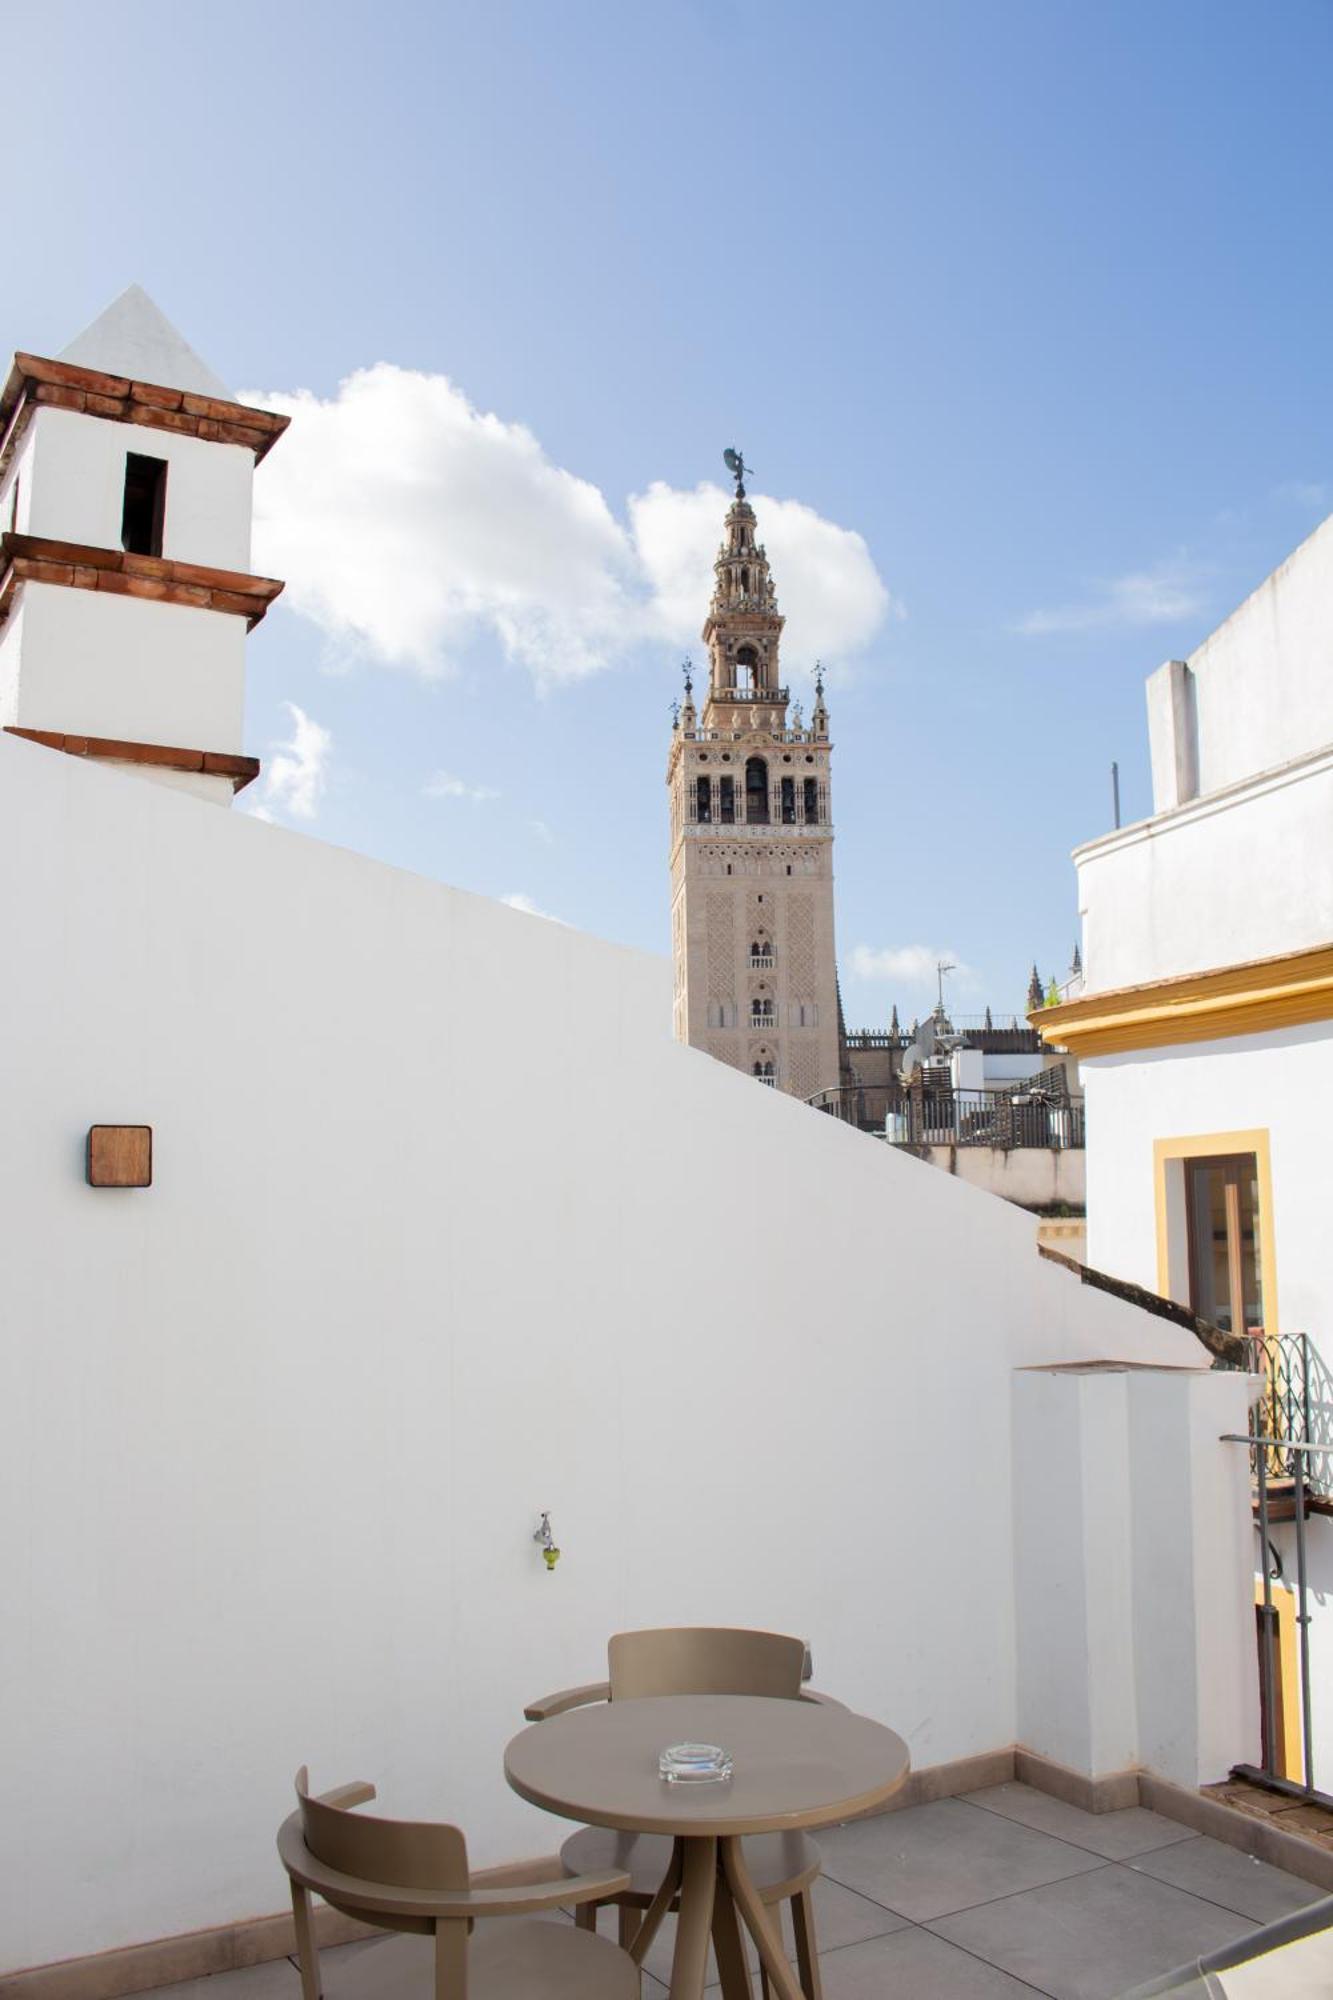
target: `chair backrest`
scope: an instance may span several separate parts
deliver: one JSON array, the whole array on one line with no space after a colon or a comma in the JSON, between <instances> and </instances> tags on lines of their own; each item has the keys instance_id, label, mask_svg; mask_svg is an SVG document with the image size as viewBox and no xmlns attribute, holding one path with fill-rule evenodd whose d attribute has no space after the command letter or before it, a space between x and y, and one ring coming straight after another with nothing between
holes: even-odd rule
<instances>
[{"instance_id":1,"label":"chair backrest","mask_svg":"<svg viewBox=\"0 0 1333 2000\"><path fill-rule=\"evenodd\" d=\"M296 1787L306 1848L318 1859L348 1876L414 1889L466 1889L470 1881L465 1838L460 1828L443 1823L400 1821L371 1816L308 1794L308 1774L304 1765L297 1774ZM375 1796L369 1786L358 1796Z\"/></svg>"},{"instance_id":2,"label":"chair backrest","mask_svg":"<svg viewBox=\"0 0 1333 2000\"><path fill-rule=\"evenodd\" d=\"M775 1633L729 1628L698 1628L682 1627L619 1633L610 1638L608 1652L610 1689L612 1701L675 1694L735 1694L800 1699L806 1648L803 1640Z\"/></svg>"}]
</instances>

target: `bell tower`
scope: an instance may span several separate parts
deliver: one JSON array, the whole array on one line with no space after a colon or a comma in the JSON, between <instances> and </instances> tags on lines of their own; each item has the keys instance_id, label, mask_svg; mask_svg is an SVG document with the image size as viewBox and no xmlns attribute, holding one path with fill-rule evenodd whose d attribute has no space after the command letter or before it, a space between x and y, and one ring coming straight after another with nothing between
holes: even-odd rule
<instances>
[{"instance_id":1,"label":"bell tower","mask_svg":"<svg viewBox=\"0 0 1333 2000\"><path fill-rule=\"evenodd\" d=\"M56 359L18 352L0 394L0 728L53 749L94 759L223 804L258 773L258 762L243 751L246 638L283 586L249 571L254 468L287 426L288 418L238 403L139 288L131 287Z\"/></svg>"},{"instance_id":2,"label":"bell tower","mask_svg":"<svg viewBox=\"0 0 1333 2000\"><path fill-rule=\"evenodd\" d=\"M708 685L699 714L687 664L684 701L674 722L667 769L670 817L675 1036L777 1089L804 1099L839 1083L839 1029L834 935L828 717L818 668L809 726L781 678L780 647L783 624L764 546L756 538L756 518L745 492L743 458L731 450L725 456L736 485L714 566L715 585L701 634L708 651Z\"/></svg>"}]
</instances>

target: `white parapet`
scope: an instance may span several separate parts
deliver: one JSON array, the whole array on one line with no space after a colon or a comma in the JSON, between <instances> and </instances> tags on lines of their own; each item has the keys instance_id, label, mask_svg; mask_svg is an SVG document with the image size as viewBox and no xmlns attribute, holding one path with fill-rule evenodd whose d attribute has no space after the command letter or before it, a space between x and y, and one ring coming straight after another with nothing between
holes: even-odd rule
<instances>
[{"instance_id":1,"label":"white parapet","mask_svg":"<svg viewBox=\"0 0 1333 2000\"><path fill-rule=\"evenodd\" d=\"M1222 1778L1234 1763L1254 1757L1259 1740L1253 1599L1255 1557L1246 1449L1221 1439L1245 1429L1255 1378L1231 1372L1096 1363L1020 1370L1014 1376L1014 1485L1018 1735L1026 1746L1094 1778L1138 1766L1190 1787Z\"/></svg>"}]
</instances>

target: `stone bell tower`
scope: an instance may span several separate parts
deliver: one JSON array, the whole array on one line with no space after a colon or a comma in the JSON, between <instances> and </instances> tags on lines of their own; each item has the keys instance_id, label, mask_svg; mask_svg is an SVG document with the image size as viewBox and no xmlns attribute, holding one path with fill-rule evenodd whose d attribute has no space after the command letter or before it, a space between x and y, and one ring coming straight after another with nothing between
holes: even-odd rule
<instances>
[{"instance_id":1,"label":"stone bell tower","mask_svg":"<svg viewBox=\"0 0 1333 2000\"><path fill-rule=\"evenodd\" d=\"M670 817L675 1036L771 1086L804 1099L838 1084L840 1059L834 929L828 718L819 675L810 725L805 726L781 679L780 644L783 625L764 547L756 540L755 512L745 496L743 459L727 454L737 486L714 567L715 586L703 628L709 678L701 716L696 709L689 668L668 758Z\"/></svg>"}]
</instances>

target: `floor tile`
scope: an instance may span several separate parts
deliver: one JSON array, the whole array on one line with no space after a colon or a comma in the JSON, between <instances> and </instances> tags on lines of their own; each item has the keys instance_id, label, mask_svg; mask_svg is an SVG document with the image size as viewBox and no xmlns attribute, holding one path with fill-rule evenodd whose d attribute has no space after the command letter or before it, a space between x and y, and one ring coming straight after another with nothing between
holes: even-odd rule
<instances>
[{"instance_id":1,"label":"floor tile","mask_svg":"<svg viewBox=\"0 0 1333 2000\"><path fill-rule=\"evenodd\" d=\"M816 1936L821 1956L842 1947L884 1935L903 1927L907 1920L870 1899L824 1877L813 1885ZM669 1985L675 1934L675 1918L666 1918L644 1961L645 1969L665 1985ZM788 1956L794 1960L794 1942L789 1905L783 1905L781 1923ZM708 1979L710 1991L716 1991L716 1969L710 1953ZM614 1936L613 1919L604 1915L600 1920L603 1933ZM749 1939L745 1940L752 1967L757 1966L757 1958Z\"/></svg>"},{"instance_id":2,"label":"floor tile","mask_svg":"<svg viewBox=\"0 0 1333 2000\"><path fill-rule=\"evenodd\" d=\"M426 2000L433 1991L434 1941L423 1935L389 1934L321 1955L324 2000ZM553 1946L576 1947L569 1924L543 1915L529 1918L494 1918L476 1926L469 1950L469 1960L477 1975L475 1983L489 1992L535 1991L544 1967L548 1967ZM592 1940L579 1939L578 1951L597 1952ZM522 1938L520 1965L510 1956ZM496 1952L504 1958L503 1966L495 1962ZM554 1934L539 1940L538 1932ZM569 1963L562 1949L562 1964ZM299 1987L291 2000L299 2000Z\"/></svg>"},{"instance_id":3,"label":"floor tile","mask_svg":"<svg viewBox=\"0 0 1333 2000\"><path fill-rule=\"evenodd\" d=\"M1099 1856L955 1798L861 1821L820 1834L826 1876L919 1922L1106 1865Z\"/></svg>"},{"instance_id":4,"label":"floor tile","mask_svg":"<svg viewBox=\"0 0 1333 2000\"><path fill-rule=\"evenodd\" d=\"M300 1979L289 1960L283 1958L256 1966L215 1974L198 1980L178 1983L152 1989L151 2000L300 2000Z\"/></svg>"},{"instance_id":5,"label":"floor tile","mask_svg":"<svg viewBox=\"0 0 1333 2000\"><path fill-rule=\"evenodd\" d=\"M1127 1865L1111 1863L1085 1875L1007 1897L933 1922L930 1929L1059 2000L1112 2000L1130 1988L1227 1943L1253 1928L1248 1919L1192 1896Z\"/></svg>"},{"instance_id":6,"label":"floor tile","mask_svg":"<svg viewBox=\"0 0 1333 2000\"><path fill-rule=\"evenodd\" d=\"M1228 1845L1200 1835L1178 1847L1137 1857L1131 1866L1260 1923L1266 1923L1319 1900L1325 1892L1287 1872L1257 1860Z\"/></svg>"},{"instance_id":7,"label":"floor tile","mask_svg":"<svg viewBox=\"0 0 1333 2000\"><path fill-rule=\"evenodd\" d=\"M1099 1814L1088 1813L1037 1789L1017 1782L1011 1782L965 1795L967 1801L1114 1861L1195 1837L1193 1830L1147 1809L1136 1807Z\"/></svg>"},{"instance_id":8,"label":"floor tile","mask_svg":"<svg viewBox=\"0 0 1333 2000\"><path fill-rule=\"evenodd\" d=\"M889 1936L837 1949L820 1957L825 2000L1029 2000L1035 1989L926 1931L908 1926Z\"/></svg>"},{"instance_id":9,"label":"floor tile","mask_svg":"<svg viewBox=\"0 0 1333 2000\"><path fill-rule=\"evenodd\" d=\"M813 1885L816 1935L821 1953L884 1935L901 1927L907 1920L897 1912L823 1875ZM791 1940L790 1920L784 1916L785 1935Z\"/></svg>"}]
</instances>

